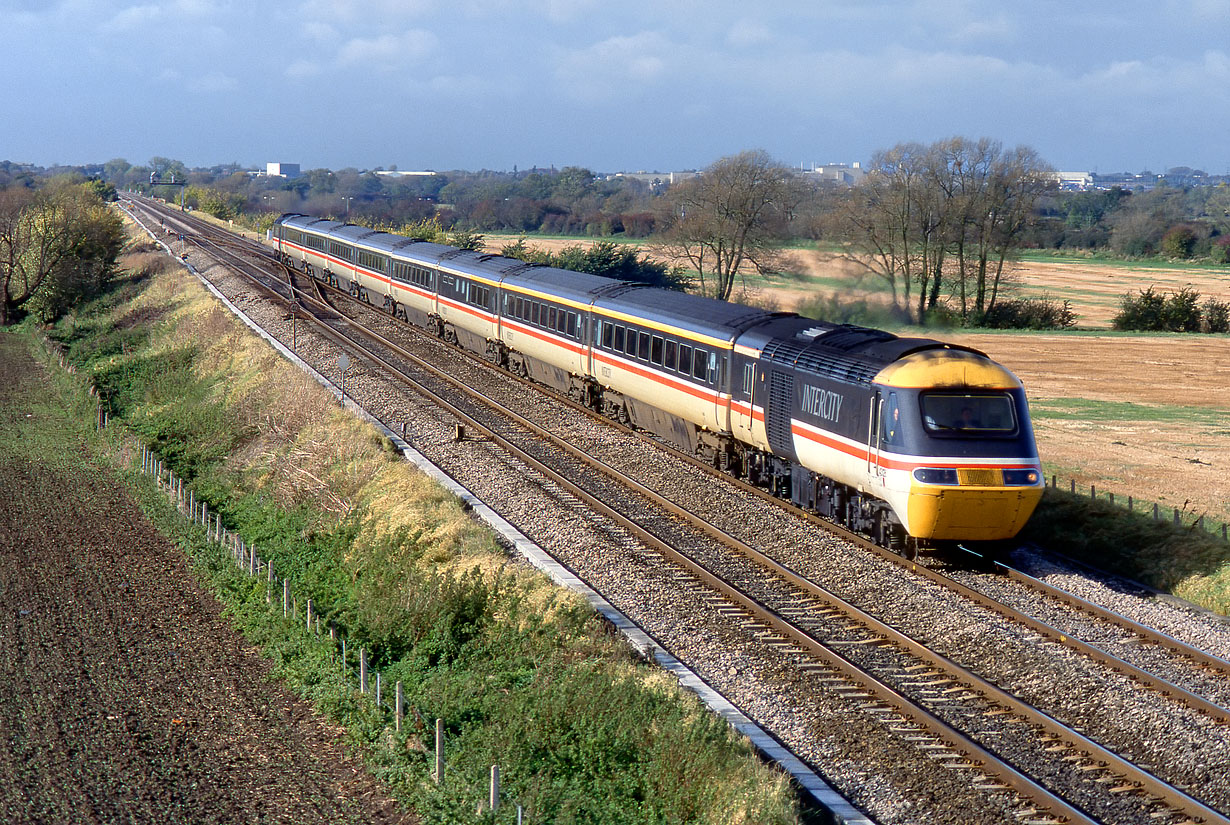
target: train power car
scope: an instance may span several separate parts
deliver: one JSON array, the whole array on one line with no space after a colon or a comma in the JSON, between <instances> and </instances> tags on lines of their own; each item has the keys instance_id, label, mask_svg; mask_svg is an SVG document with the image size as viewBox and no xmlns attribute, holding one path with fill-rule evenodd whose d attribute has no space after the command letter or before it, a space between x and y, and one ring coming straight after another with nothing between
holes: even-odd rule
<instances>
[{"instance_id":1,"label":"train power car","mask_svg":"<svg viewBox=\"0 0 1230 825\"><path fill-rule=\"evenodd\" d=\"M1000 542L1017 535L1042 495L1042 478L1022 384L1013 374L978 351L923 338L902 338L887 332L805 318L458 249L304 215L287 214L275 226L274 239L283 262L488 358L517 374L547 384L608 415L659 434L688 451L891 548L912 555L921 545Z\"/></svg>"}]
</instances>

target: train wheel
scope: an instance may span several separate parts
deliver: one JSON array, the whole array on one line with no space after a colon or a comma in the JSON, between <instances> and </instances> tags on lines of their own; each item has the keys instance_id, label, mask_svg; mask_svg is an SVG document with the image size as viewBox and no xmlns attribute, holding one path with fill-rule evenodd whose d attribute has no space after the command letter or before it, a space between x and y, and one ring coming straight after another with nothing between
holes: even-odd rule
<instances>
[{"instance_id":1,"label":"train wheel","mask_svg":"<svg viewBox=\"0 0 1230 825\"><path fill-rule=\"evenodd\" d=\"M918 540L912 536L904 536L901 549L895 551L910 561L916 560L918 556Z\"/></svg>"}]
</instances>

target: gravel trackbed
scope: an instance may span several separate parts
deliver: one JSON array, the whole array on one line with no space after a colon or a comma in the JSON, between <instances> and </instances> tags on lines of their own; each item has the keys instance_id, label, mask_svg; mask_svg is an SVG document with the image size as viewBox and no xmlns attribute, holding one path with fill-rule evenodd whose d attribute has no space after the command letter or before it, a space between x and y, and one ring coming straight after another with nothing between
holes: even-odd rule
<instances>
[{"instance_id":1,"label":"gravel trackbed","mask_svg":"<svg viewBox=\"0 0 1230 825\"><path fill-rule=\"evenodd\" d=\"M22 338L0 334L0 821L8 823L410 822L381 786L341 749L339 731L323 723L307 705L268 678L269 666L222 617L219 604L194 581L183 553L157 533L107 469L91 463L72 423L49 395L46 370L28 355Z\"/></svg>"}]
</instances>

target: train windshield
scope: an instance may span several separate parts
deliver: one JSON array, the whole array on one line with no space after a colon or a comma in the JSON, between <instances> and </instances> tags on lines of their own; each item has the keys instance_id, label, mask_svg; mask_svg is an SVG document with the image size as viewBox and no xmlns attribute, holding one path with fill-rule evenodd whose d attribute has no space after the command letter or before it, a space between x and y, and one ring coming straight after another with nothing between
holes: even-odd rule
<instances>
[{"instance_id":1,"label":"train windshield","mask_svg":"<svg viewBox=\"0 0 1230 825\"><path fill-rule=\"evenodd\" d=\"M933 433L995 435L1009 435L1016 432L1017 426L1012 396L1000 393L957 394L953 393L928 393L921 397L923 420L927 430Z\"/></svg>"}]
</instances>

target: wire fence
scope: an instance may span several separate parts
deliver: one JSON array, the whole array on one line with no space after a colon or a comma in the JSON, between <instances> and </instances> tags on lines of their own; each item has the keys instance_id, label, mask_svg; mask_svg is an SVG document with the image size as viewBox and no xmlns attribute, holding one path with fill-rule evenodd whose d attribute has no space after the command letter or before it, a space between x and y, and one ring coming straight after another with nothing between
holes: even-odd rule
<instances>
[{"instance_id":1,"label":"wire fence","mask_svg":"<svg viewBox=\"0 0 1230 825\"><path fill-rule=\"evenodd\" d=\"M1225 521L1219 522L1208 518L1202 513L1194 513L1184 508L1164 506L1155 501L1138 499L1131 495L1124 496L1108 491L1099 491L1096 484L1088 484L1088 497L1094 501L1104 501L1121 507L1132 513L1136 513L1146 517L1150 516L1154 522L1169 520L1177 527L1200 531L1214 538L1220 537L1221 541L1230 542L1230 527ZM1073 478L1067 480L1067 484L1061 485L1058 475L1051 475L1049 486L1053 489L1060 489L1065 486L1071 495L1085 495L1085 484L1080 484Z\"/></svg>"},{"instance_id":2,"label":"wire fence","mask_svg":"<svg viewBox=\"0 0 1230 825\"><path fill-rule=\"evenodd\" d=\"M262 558L258 549L226 526L220 513L211 511L207 503L198 499L195 489L182 477L177 475L151 447L136 439L124 428L122 453L124 462L132 461L143 474L152 478L155 485L171 502L183 517L203 530L207 541L230 555L238 571L250 578L262 578L266 586L266 602L274 612L280 604L283 619L298 625L322 644L329 645L344 682L364 696L392 731L400 733L406 721L407 708L402 681L396 681L390 690L382 672L372 669L367 647L360 645L357 650L340 628L320 615L312 598L295 593L290 578L277 576L272 560ZM494 763L490 768L489 782L475 811L475 816L494 815L502 808L500 766ZM444 720L436 717L434 728L433 767L430 778L439 786L446 774ZM40 335L45 351L71 376L79 372L68 358L62 345ZM88 394L98 400L94 425L101 430L111 429L112 417L96 385L90 380ZM517 825L523 823L523 806L513 802ZM415 726L424 724L420 714L411 708Z\"/></svg>"},{"instance_id":3,"label":"wire fence","mask_svg":"<svg viewBox=\"0 0 1230 825\"><path fill-rule=\"evenodd\" d=\"M280 605L283 619L302 626L305 631L329 646L340 668L344 681L368 699L372 707L394 731L400 733L406 720L407 710L402 681L396 681L390 688L382 673L372 668L367 647L355 647L340 628L320 615L312 597L295 594L290 578L277 576L273 561L262 558L257 547L226 527L220 514L210 510L206 502L199 501L193 487L166 466L166 461L142 443L139 453L139 468L143 474L152 477L157 488L165 494L184 517L204 530L206 540L230 555L238 571L249 578L262 580L266 586L266 601L274 611ZM435 718L432 780L437 784L442 783L445 772L445 735L443 719ZM475 815L497 812L501 806L499 765L492 765L485 803L479 805ZM516 822L522 823L522 805L516 804ZM107 419L100 414L99 426L106 426Z\"/></svg>"}]
</instances>

